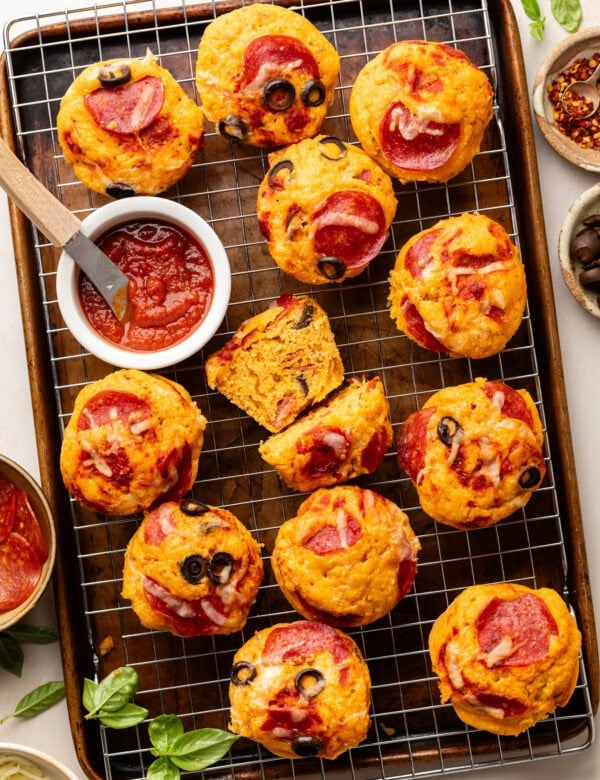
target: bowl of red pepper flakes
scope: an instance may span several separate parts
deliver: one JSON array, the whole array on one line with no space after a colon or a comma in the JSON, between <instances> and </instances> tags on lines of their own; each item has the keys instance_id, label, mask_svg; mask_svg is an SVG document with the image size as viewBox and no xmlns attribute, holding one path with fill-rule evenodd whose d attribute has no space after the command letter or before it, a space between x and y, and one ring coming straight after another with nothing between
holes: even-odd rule
<instances>
[{"instance_id":1,"label":"bowl of red pepper flakes","mask_svg":"<svg viewBox=\"0 0 600 780\"><path fill-rule=\"evenodd\" d=\"M51 508L39 485L29 473L15 462L0 454L0 631L6 629L20 620L35 606L50 581L55 559L56 541L54 519Z\"/></svg>"},{"instance_id":2,"label":"bowl of red pepper flakes","mask_svg":"<svg viewBox=\"0 0 600 780\"><path fill-rule=\"evenodd\" d=\"M588 79L600 62L600 26L579 31L558 44L542 62L533 84L533 108L537 123L546 140L558 153L572 164L592 172L600 172L600 109L590 116L585 116L587 107L581 99L581 105L571 102L569 112L565 109L563 95L565 88L574 82Z\"/></svg>"}]
</instances>

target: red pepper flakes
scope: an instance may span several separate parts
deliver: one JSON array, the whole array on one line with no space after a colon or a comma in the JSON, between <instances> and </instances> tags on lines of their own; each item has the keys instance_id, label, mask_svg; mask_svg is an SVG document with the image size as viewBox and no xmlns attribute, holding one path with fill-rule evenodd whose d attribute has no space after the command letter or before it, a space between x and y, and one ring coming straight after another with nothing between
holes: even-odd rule
<instances>
[{"instance_id":1,"label":"red pepper flakes","mask_svg":"<svg viewBox=\"0 0 600 780\"><path fill-rule=\"evenodd\" d=\"M589 57L583 57L576 60L558 75L548 88L548 96L552 107L554 120L559 131L581 146L587 149L600 149L600 113L598 112L587 118L577 118L583 116L591 109L591 105L573 91L569 93L567 98L569 107L574 116L566 112L563 106L561 98L563 92L566 87L576 81L584 80L590 77L600 61L600 52L596 52Z\"/></svg>"}]
</instances>

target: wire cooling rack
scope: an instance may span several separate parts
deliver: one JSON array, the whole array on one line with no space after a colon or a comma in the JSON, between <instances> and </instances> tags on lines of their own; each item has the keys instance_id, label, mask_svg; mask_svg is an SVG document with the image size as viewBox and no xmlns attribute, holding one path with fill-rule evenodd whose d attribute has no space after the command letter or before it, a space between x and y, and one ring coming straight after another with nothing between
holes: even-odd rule
<instances>
[{"instance_id":1,"label":"wire cooling rack","mask_svg":"<svg viewBox=\"0 0 600 780\"><path fill-rule=\"evenodd\" d=\"M414 588L388 616L366 627L349 630L366 657L372 677L372 724L365 742L331 762L282 760L246 740L239 740L225 759L201 775L210 778L398 778L421 777L554 756L584 749L592 742L594 705L585 658L571 703L518 738L498 737L463 726L448 705L442 707L426 649L432 623L462 589L474 583L509 581L556 588L578 613L580 606L569 582L570 527L560 495L562 461L549 443L558 412L548 400L547 376L547 352L540 353L540 316L530 302L520 330L501 354L475 362L444 357L418 348L397 331L387 311L388 274L405 239L445 217L476 209L501 223L520 246L519 204L513 180L524 164L516 149L517 139L506 139L503 102L512 98L498 51L507 46L506 25L496 27L486 0L307 0L294 6L325 34L341 55L341 78L322 132L355 142L347 113L350 90L356 74L369 59L396 40L414 38L447 42L463 50L489 77L496 90L495 113L481 151L464 172L446 185L397 185L398 209L390 237L377 260L357 279L311 289L282 275L270 258L258 229L255 206L258 185L269 167L265 152L226 141L208 127L202 152L188 175L167 195L196 210L212 224L226 246L233 273L232 299L225 321L206 351L162 373L185 385L209 421L194 495L207 503L225 506L244 522L264 549L265 579L244 631L228 637L185 639L144 629L120 594L124 550L140 518L108 518L87 512L65 497L68 516L62 520L59 580L70 595L66 605L59 601L65 655L78 645L76 669L65 668L72 722L86 735L75 739L80 759L90 777L143 779L150 758L145 725L122 732L84 724L78 706L82 676L102 676L124 663L137 668L141 682L136 701L154 714L178 713L188 729L207 725L225 728L228 720L228 682L233 654L255 631L273 623L297 619L277 587L270 568L270 555L279 525L294 514L304 496L287 489L259 456L256 447L266 432L206 385L202 368L205 356L223 344L244 319L262 310L283 291L311 293L328 313L348 375L380 375L389 401L394 430L437 389L484 376L527 389L537 402L546 434L547 478L526 507L495 526L466 533L437 525L421 511L412 485L398 468L393 450L374 474L358 481L397 502L407 513L422 545ZM85 189L65 163L56 137L56 116L61 96L80 71L90 63L111 57L142 56L149 47L193 98L196 49L207 23L234 2L168 5L147 0L126 0L13 20L4 30L8 111L17 151L46 186L81 218L107 200ZM112 370L85 352L64 327L56 303L55 276L58 252L34 229L27 235L39 284L39 313L46 353L41 364L52 387L59 432L69 419L78 390ZM535 265L524 255L531 290L537 303L549 292L539 289ZM43 441L55 454L58 443Z\"/></svg>"}]
</instances>

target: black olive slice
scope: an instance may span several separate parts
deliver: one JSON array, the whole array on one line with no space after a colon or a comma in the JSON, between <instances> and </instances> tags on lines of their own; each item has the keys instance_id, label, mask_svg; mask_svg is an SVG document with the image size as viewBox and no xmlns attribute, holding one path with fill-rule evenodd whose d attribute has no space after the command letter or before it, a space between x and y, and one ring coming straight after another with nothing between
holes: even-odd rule
<instances>
[{"instance_id":1,"label":"black olive slice","mask_svg":"<svg viewBox=\"0 0 600 780\"><path fill-rule=\"evenodd\" d=\"M343 141L336 137L332 136L328 136L321 139L319 143L324 147L321 151L321 155L327 159L335 161L340 160L347 155L347 148ZM326 152L327 145L334 147Z\"/></svg>"},{"instance_id":2,"label":"black olive slice","mask_svg":"<svg viewBox=\"0 0 600 780\"><path fill-rule=\"evenodd\" d=\"M229 553L223 552L216 552L211 558L208 564L208 575L212 582L216 584L223 585L228 582L233 571L235 563L234 559Z\"/></svg>"},{"instance_id":3,"label":"black olive slice","mask_svg":"<svg viewBox=\"0 0 600 780\"><path fill-rule=\"evenodd\" d=\"M256 668L250 662L242 661L234 665L231 672L231 680L234 685L239 686L248 686L256 677Z\"/></svg>"},{"instance_id":4,"label":"black olive slice","mask_svg":"<svg viewBox=\"0 0 600 780\"><path fill-rule=\"evenodd\" d=\"M318 107L324 103L326 96L326 89L322 82L317 80L309 80L302 89L301 98L304 104L308 107Z\"/></svg>"},{"instance_id":5,"label":"black olive slice","mask_svg":"<svg viewBox=\"0 0 600 780\"><path fill-rule=\"evenodd\" d=\"M289 160L282 160L275 165L269 172L268 177L268 184L273 187L281 187L282 185L281 181L277 180L278 174L283 170L289 170L291 174L294 169L293 163Z\"/></svg>"},{"instance_id":6,"label":"black olive slice","mask_svg":"<svg viewBox=\"0 0 600 780\"><path fill-rule=\"evenodd\" d=\"M314 312L314 306L312 302L308 300L304 302L303 308L301 314L299 318L293 326L293 330L298 330L303 329L309 326L313 320Z\"/></svg>"},{"instance_id":7,"label":"black olive slice","mask_svg":"<svg viewBox=\"0 0 600 780\"><path fill-rule=\"evenodd\" d=\"M584 264L586 264L600 257L600 235L596 229L590 227L578 232L572 240L570 247L571 256Z\"/></svg>"},{"instance_id":8,"label":"black olive slice","mask_svg":"<svg viewBox=\"0 0 600 780\"><path fill-rule=\"evenodd\" d=\"M263 99L268 108L276 112L287 110L291 106L295 99L296 94L294 86L288 81L284 79L276 79L266 83L263 88Z\"/></svg>"},{"instance_id":9,"label":"black olive slice","mask_svg":"<svg viewBox=\"0 0 600 780\"><path fill-rule=\"evenodd\" d=\"M197 500L190 498L185 498L180 503L180 508L183 513L189 516L199 516L207 513L211 511L209 506Z\"/></svg>"},{"instance_id":10,"label":"black olive slice","mask_svg":"<svg viewBox=\"0 0 600 780\"><path fill-rule=\"evenodd\" d=\"M180 563L180 570L184 579L191 584L198 584L205 576L207 569L207 563L205 559L198 555L189 555Z\"/></svg>"},{"instance_id":11,"label":"black olive slice","mask_svg":"<svg viewBox=\"0 0 600 780\"><path fill-rule=\"evenodd\" d=\"M306 397L308 394L308 384L306 378L302 374L296 375L296 380L300 386L302 394Z\"/></svg>"},{"instance_id":12,"label":"black olive slice","mask_svg":"<svg viewBox=\"0 0 600 780\"><path fill-rule=\"evenodd\" d=\"M335 280L340 279L345 275L346 269L345 263L342 259L335 257L322 257L317 261L317 266L322 275L329 280Z\"/></svg>"},{"instance_id":13,"label":"black olive slice","mask_svg":"<svg viewBox=\"0 0 600 780\"><path fill-rule=\"evenodd\" d=\"M247 123L242 119L234 115L229 115L224 119L219 121L217 128L219 133L226 139L241 142L245 140L249 133L249 129Z\"/></svg>"},{"instance_id":14,"label":"black olive slice","mask_svg":"<svg viewBox=\"0 0 600 780\"><path fill-rule=\"evenodd\" d=\"M326 684L326 681L323 675L319 670L312 668L307 668L300 672L295 679L295 685L296 689L300 695L307 699L313 698L322 692Z\"/></svg>"},{"instance_id":15,"label":"black olive slice","mask_svg":"<svg viewBox=\"0 0 600 780\"><path fill-rule=\"evenodd\" d=\"M538 468L531 466L521 473L518 480L520 487L526 490L533 488L540 482L541 474Z\"/></svg>"},{"instance_id":16,"label":"black olive slice","mask_svg":"<svg viewBox=\"0 0 600 780\"><path fill-rule=\"evenodd\" d=\"M579 275L579 282L585 287L597 292L600 292L600 267L589 267L589 270L582 271Z\"/></svg>"},{"instance_id":17,"label":"black olive slice","mask_svg":"<svg viewBox=\"0 0 600 780\"><path fill-rule=\"evenodd\" d=\"M447 416L440 419L437 428L438 437L445 446L450 447L452 444L454 437L461 428L459 423L453 418L449 416Z\"/></svg>"},{"instance_id":18,"label":"black olive slice","mask_svg":"<svg viewBox=\"0 0 600 780\"><path fill-rule=\"evenodd\" d=\"M116 199L119 199L135 195L135 190L132 186L125 184L113 184L115 185L108 186L105 191L107 195Z\"/></svg>"},{"instance_id":19,"label":"black olive slice","mask_svg":"<svg viewBox=\"0 0 600 780\"><path fill-rule=\"evenodd\" d=\"M294 737L292 740L292 748L296 755L303 757L313 757L318 755L323 746L321 740L313 736L300 735Z\"/></svg>"},{"instance_id":20,"label":"black olive slice","mask_svg":"<svg viewBox=\"0 0 600 780\"><path fill-rule=\"evenodd\" d=\"M131 78L131 71L129 66L124 63L115 63L109 66L105 66L101 67L98 73L98 78L103 87L114 87L122 85L128 82Z\"/></svg>"}]
</instances>

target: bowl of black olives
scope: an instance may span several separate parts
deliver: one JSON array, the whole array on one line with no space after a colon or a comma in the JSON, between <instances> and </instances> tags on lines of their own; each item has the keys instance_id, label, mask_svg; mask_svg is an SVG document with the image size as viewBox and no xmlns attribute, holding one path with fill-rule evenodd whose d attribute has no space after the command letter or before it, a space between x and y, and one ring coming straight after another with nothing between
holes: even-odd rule
<instances>
[{"instance_id":1,"label":"bowl of black olives","mask_svg":"<svg viewBox=\"0 0 600 780\"><path fill-rule=\"evenodd\" d=\"M560 231L558 252L561 270L566 285L580 305L594 316L600 318L600 184L596 184L581 194L569 209Z\"/></svg>"}]
</instances>

